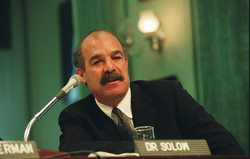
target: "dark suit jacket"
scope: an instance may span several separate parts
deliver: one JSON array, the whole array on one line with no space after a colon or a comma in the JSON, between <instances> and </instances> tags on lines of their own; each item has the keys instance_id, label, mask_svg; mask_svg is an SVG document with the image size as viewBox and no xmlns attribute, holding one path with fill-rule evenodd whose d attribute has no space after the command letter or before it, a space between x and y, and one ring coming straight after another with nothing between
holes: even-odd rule
<instances>
[{"instance_id":1,"label":"dark suit jacket","mask_svg":"<svg viewBox=\"0 0 250 159\"><path fill-rule=\"evenodd\" d=\"M134 126L154 126L155 134L155 139L206 139L212 154L221 154L244 155L244 153L231 133L230 133L209 114L184 90L179 82L162 80L163 81L140 81L132 82L130 86L131 90L131 103ZM88 150L99 151L104 151L113 153L134 152L134 146L133 142L124 141L118 132L116 124L107 115L102 112L95 102L93 95L91 94L85 98L69 106L62 111L59 118L59 124L61 128L62 134L60 137L60 145L59 150L62 151Z\"/></svg>"}]
</instances>

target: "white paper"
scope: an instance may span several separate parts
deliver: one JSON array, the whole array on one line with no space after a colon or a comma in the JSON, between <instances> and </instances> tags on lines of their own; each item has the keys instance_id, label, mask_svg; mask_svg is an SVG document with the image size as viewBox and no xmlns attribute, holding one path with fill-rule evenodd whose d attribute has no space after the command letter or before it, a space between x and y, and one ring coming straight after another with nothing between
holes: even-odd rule
<instances>
[{"instance_id":1,"label":"white paper","mask_svg":"<svg viewBox=\"0 0 250 159\"><path fill-rule=\"evenodd\" d=\"M137 153L129 153L115 154L107 152L99 151L98 152L97 151L95 155L94 153L89 154L88 157L96 157L96 154L98 154L99 156L104 157L113 157L111 156L115 157L117 157L121 156L119 157L132 156L139 156L139 154Z\"/></svg>"}]
</instances>

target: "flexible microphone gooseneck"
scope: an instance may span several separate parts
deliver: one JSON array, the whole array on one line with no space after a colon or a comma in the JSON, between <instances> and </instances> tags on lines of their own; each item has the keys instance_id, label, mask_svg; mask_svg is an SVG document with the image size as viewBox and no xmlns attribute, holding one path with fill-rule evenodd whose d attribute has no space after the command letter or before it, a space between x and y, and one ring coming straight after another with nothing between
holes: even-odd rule
<instances>
[{"instance_id":1,"label":"flexible microphone gooseneck","mask_svg":"<svg viewBox=\"0 0 250 159\"><path fill-rule=\"evenodd\" d=\"M44 114L58 101L66 95L71 89L80 85L81 83L81 76L76 74L70 78L68 82L54 97L43 109L36 114L35 115L30 121L27 126L25 130L24 137L23 141L27 141L30 133L30 131L32 127L37 121L41 119Z\"/></svg>"}]
</instances>

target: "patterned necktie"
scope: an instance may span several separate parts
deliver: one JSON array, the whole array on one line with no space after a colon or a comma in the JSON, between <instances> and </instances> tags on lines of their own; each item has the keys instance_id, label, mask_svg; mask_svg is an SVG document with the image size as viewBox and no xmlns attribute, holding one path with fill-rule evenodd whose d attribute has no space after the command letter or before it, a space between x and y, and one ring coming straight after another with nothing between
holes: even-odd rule
<instances>
[{"instance_id":1,"label":"patterned necktie","mask_svg":"<svg viewBox=\"0 0 250 159\"><path fill-rule=\"evenodd\" d=\"M129 124L127 120L123 117L122 113L119 109L115 107L115 109L114 107L112 111L118 118L118 126L117 124L118 130L119 132L124 139L124 140L129 141L133 141L133 136L132 129Z\"/></svg>"}]
</instances>

